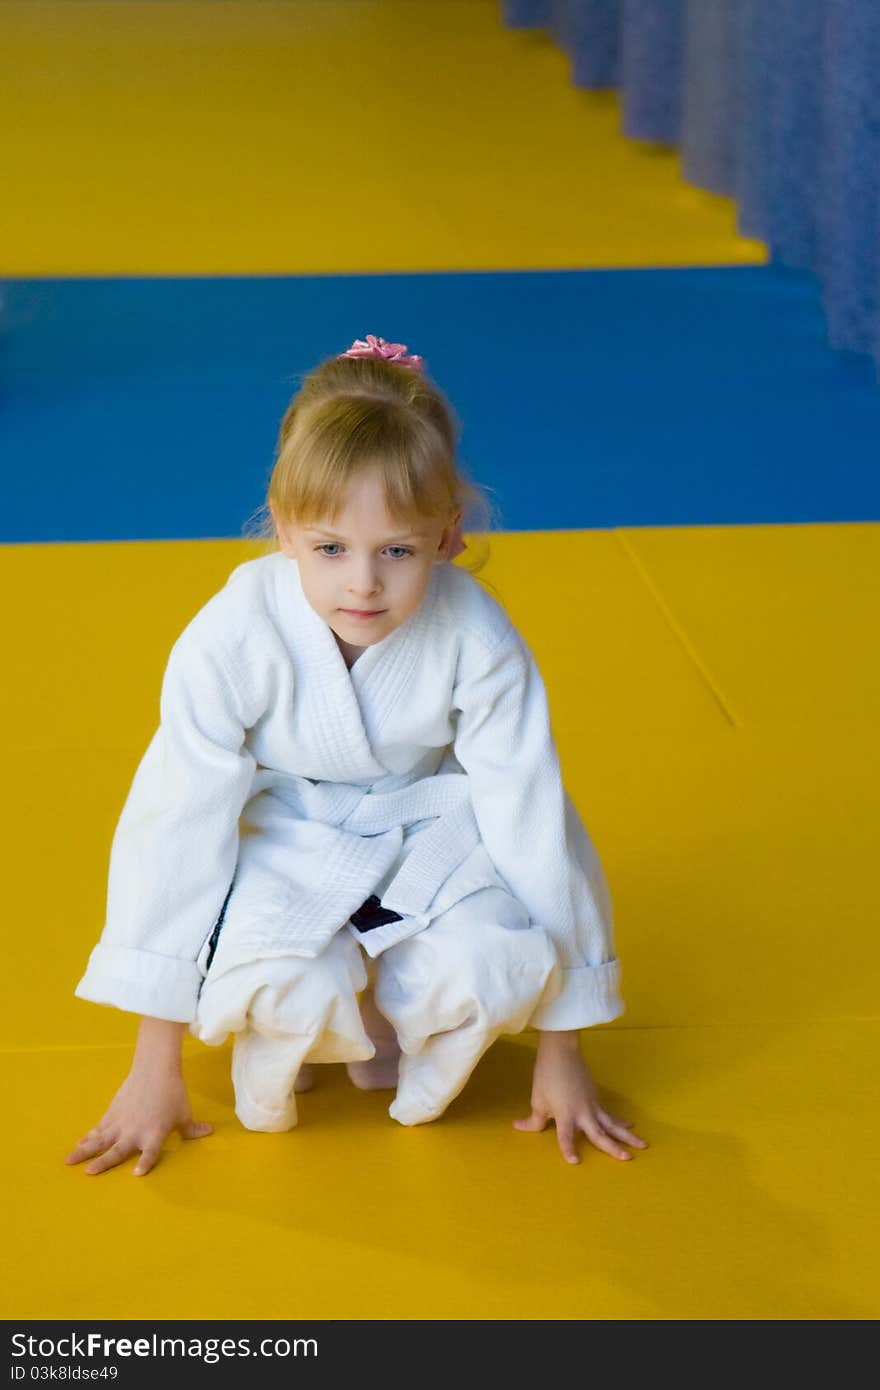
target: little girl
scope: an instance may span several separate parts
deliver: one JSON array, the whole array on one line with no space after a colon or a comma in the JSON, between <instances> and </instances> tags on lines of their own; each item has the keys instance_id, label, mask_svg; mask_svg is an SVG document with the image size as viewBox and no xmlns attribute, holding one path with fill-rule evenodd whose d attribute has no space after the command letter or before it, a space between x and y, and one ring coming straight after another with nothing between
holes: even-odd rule
<instances>
[{"instance_id":1,"label":"little girl","mask_svg":"<svg viewBox=\"0 0 880 1390\"><path fill-rule=\"evenodd\" d=\"M140 1152L135 1174L151 1171L170 1132L196 1139L213 1128L192 1118L180 1061L184 1030L215 1047L231 1034L235 1114L248 1130L285 1131L297 1123L296 1095L314 1083L313 1063L341 1062L360 1088L397 1088L389 1114L406 1126L441 1116L497 1036L533 1027L539 1032L529 1115L514 1127L537 1132L554 1120L563 1158L576 1164L578 1130L613 1157L631 1158L623 1144L645 1147L626 1122L603 1110L579 1049L579 1030L622 1014L608 885L595 849L562 783L544 686L531 652L502 607L468 570L448 562L462 551L463 506L481 495L458 471L452 408L406 347L371 335L311 371L285 413L267 500L277 551L239 565L184 629L171 649L162 684L159 727L138 766L112 842L106 923L75 994L142 1015L132 1067L103 1117L65 1159L97 1174Z\"/></svg>"}]
</instances>

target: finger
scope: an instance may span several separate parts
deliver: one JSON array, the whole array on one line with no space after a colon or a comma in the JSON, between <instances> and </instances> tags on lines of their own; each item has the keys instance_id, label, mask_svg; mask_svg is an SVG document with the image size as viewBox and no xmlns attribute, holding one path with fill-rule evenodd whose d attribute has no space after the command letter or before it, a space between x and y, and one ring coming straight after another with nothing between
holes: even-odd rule
<instances>
[{"instance_id":1,"label":"finger","mask_svg":"<svg viewBox=\"0 0 880 1390\"><path fill-rule=\"evenodd\" d=\"M580 1162L575 1145L575 1132L574 1121L561 1121L557 1119L556 1124L559 1147L566 1161L575 1164Z\"/></svg>"},{"instance_id":2,"label":"finger","mask_svg":"<svg viewBox=\"0 0 880 1390\"><path fill-rule=\"evenodd\" d=\"M648 1147L647 1142L635 1133L627 1122L614 1118L601 1109L597 1112L603 1127L617 1138L639 1147Z\"/></svg>"},{"instance_id":3,"label":"finger","mask_svg":"<svg viewBox=\"0 0 880 1390\"><path fill-rule=\"evenodd\" d=\"M513 1127L519 1130L533 1132L541 1131L546 1127L549 1117L534 1110L529 1117L513 1121Z\"/></svg>"},{"instance_id":4,"label":"finger","mask_svg":"<svg viewBox=\"0 0 880 1390\"><path fill-rule=\"evenodd\" d=\"M91 1175L100 1173L122 1162L132 1153L134 1147L129 1141L119 1140L99 1158L95 1159L86 1167L85 1172Z\"/></svg>"},{"instance_id":5,"label":"finger","mask_svg":"<svg viewBox=\"0 0 880 1390\"><path fill-rule=\"evenodd\" d=\"M592 1116L581 1120L580 1126L591 1142L598 1148L603 1150L613 1156L621 1159L630 1160L632 1156L627 1150L623 1148L611 1138Z\"/></svg>"},{"instance_id":6,"label":"finger","mask_svg":"<svg viewBox=\"0 0 880 1390\"><path fill-rule=\"evenodd\" d=\"M142 1150L141 1155L133 1171L136 1176L146 1175L156 1164L159 1158L161 1151L161 1144L159 1145L147 1146Z\"/></svg>"},{"instance_id":7,"label":"finger","mask_svg":"<svg viewBox=\"0 0 880 1390\"><path fill-rule=\"evenodd\" d=\"M619 1126L631 1132L632 1122L623 1120L619 1117L615 1117L601 1107L596 1105L595 1112L600 1122L605 1126Z\"/></svg>"},{"instance_id":8,"label":"finger","mask_svg":"<svg viewBox=\"0 0 880 1390\"><path fill-rule=\"evenodd\" d=\"M81 1139L75 1148L65 1158L66 1163L78 1163L106 1149L113 1142L112 1136L104 1134L92 1134Z\"/></svg>"},{"instance_id":9,"label":"finger","mask_svg":"<svg viewBox=\"0 0 880 1390\"><path fill-rule=\"evenodd\" d=\"M180 1129L183 1139L193 1139L204 1137L213 1132L213 1125L208 1122L187 1121Z\"/></svg>"},{"instance_id":10,"label":"finger","mask_svg":"<svg viewBox=\"0 0 880 1390\"><path fill-rule=\"evenodd\" d=\"M105 1133L105 1128L101 1125L95 1125L77 1142L82 1143L94 1138L99 1137Z\"/></svg>"}]
</instances>

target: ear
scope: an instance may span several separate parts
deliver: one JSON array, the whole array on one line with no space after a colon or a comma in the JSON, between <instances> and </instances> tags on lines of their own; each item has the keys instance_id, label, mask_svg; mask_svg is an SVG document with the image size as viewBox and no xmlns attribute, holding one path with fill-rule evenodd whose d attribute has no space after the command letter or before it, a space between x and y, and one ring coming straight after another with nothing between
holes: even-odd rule
<instances>
[{"instance_id":1,"label":"ear","mask_svg":"<svg viewBox=\"0 0 880 1390\"><path fill-rule=\"evenodd\" d=\"M450 553L450 548L457 540L456 533L463 515L463 509L457 509L442 532L438 547L438 553L434 563L444 562L452 557ZM461 546L457 544L455 554Z\"/></svg>"}]
</instances>

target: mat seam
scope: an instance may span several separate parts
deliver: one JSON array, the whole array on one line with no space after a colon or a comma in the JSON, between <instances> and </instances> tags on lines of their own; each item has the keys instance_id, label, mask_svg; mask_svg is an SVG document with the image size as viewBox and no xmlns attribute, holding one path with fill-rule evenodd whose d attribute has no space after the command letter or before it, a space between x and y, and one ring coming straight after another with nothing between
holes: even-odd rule
<instances>
[{"instance_id":1,"label":"mat seam","mask_svg":"<svg viewBox=\"0 0 880 1390\"><path fill-rule=\"evenodd\" d=\"M735 715L731 703L723 693L720 686L681 626L622 530L612 527L612 533L637 576L648 591L654 603L700 677L702 683L706 686L728 723L735 729L743 729L746 724Z\"/></svg>"}]
</instances>

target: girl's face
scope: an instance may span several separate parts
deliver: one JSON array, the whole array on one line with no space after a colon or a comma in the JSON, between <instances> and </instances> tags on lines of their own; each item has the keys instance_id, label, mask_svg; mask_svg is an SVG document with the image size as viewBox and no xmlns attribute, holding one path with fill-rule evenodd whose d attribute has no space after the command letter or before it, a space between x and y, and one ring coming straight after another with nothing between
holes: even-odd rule
<instances>
[{"instance_id":1,"label":"girl's face","mask_svg":"<svg viewBox=\"0 0 880 1390\"><path fill-rule=\"evenodd\" d=\"M304 527L292 521L282 526L275 517L282 553L296 560L304 593L313 609L330 625L345 656L354 658L361 650L385 638L419 607L427 591L434 566L444 561L455 518L445 527L441 521L417 521L410 530L406 524L395 523L386 510L379 469L369 469L352 480L334 522L321 520Z\"/></svg>"}]
</instances>

